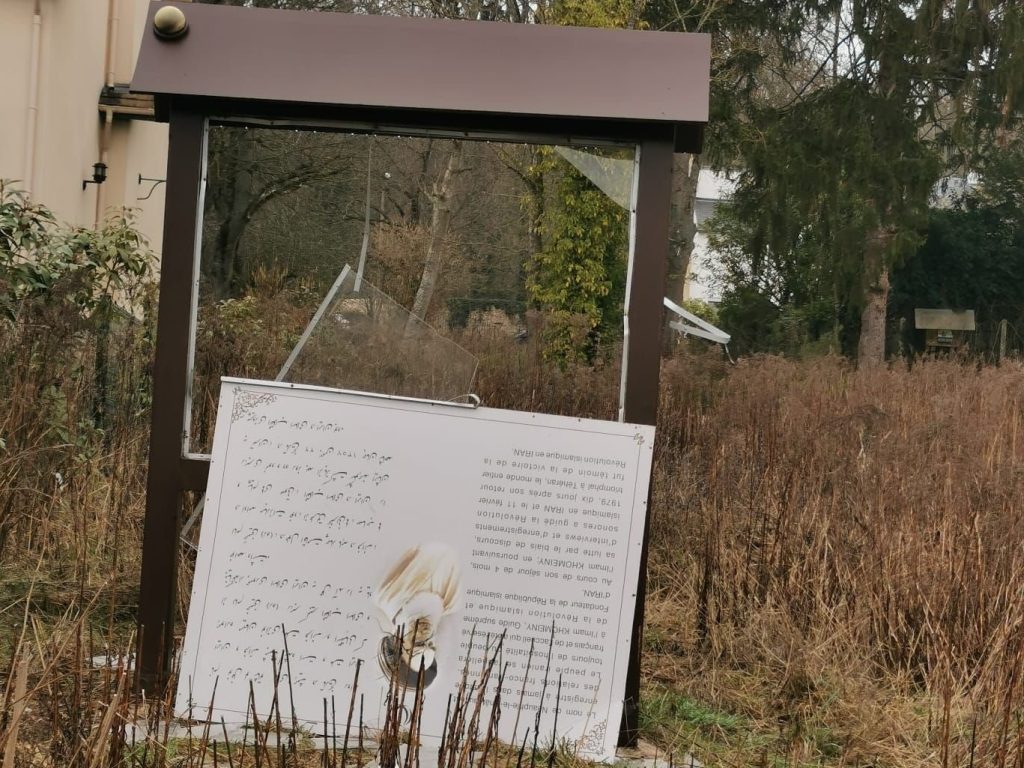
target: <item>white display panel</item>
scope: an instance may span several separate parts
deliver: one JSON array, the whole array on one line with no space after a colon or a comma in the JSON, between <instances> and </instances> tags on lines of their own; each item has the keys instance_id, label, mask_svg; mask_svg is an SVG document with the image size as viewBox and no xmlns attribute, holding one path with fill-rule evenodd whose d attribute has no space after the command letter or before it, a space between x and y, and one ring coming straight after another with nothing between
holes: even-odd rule
<instances>
[{"instance_id":1,"label":"white display panel","mask_svg":"<svg viewBox=\"0 0 1024 768\"><path fill-rule=\"evenodd\" d=\"M403 659L386 641L395 628L418 619L431 630L409 651L413 666L429 669L422 736L440 737L449 693L457 686L470 633L475 626L477 661L483 636L506 633L502 659L509 664L501 700L512 710L520 696L531 639L536 646L521 721L533 725L554 621L555 631L540 731L550 734L554 715L554 679L563 676L557 735L576 743L581 754L598 759L613 756L622 709L653 450L654 427L391 398L294 385L226 379L222 383L209 482L177 695L178 713L204 714L214 693L214 720L243 722L252 681L257 707L268 708L272 695L271 653L283 651L282 624L287 632L291 680L282 678L281 691L292 690L299 720L322 731L323 699L334 696L339 708L348 704L356 660L364 659L358 690L365 695L366 725L375 726L387 689L386 665ZM505 716L499 736L510 738L514 716Z\"/></svg>"}]
</instances>

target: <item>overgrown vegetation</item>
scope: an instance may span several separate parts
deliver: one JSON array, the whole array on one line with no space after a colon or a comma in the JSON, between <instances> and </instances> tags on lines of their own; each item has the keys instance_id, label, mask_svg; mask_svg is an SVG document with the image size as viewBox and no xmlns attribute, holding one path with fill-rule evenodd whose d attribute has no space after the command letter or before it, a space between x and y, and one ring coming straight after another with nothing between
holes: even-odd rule
<instances>
[{"instance_id":1,"label":"overgrown vegetation","mask_svg":"<svg viewBox=\"0 0 1024 768\"><path fill-rule=\"evenodd\" d=\"M1019 364L988 368L946 359L860 372L833 356L805 362L758 356L730 366L715 351L697 355L684 346L665 359L656 467L642 718L644 734L666 757L690 752L712 765L1021 766L1024 760L1024 486L1021 482L1024 386ZM198 731L183 740L154 728L165 705L131 696L131 675L117 658L133 647L144 486L151 320L146 301L135 301L136 315L112 309L109 327L98 309L147 292L146 251L122 218L95 232L64 228L8 190L3 198L2 329L0 487L0 755L10 754L15 766L211 764L212 748ZM545 358L539 332L516 344L510 334L473 323L452 333L481 360L475 389L488 405L612 418L618 381L614 348L602 348L592 364L557 365ZM301 296L264 287L209 317L201 331L217 339L203 365L214 366L214 349L229 355L231 367L258 366L271 347L241 342L257 318L263 323L261 339L274 338L275 318L306 305ZM320 761L312 742L299 740L287 760ZM105 379L98 374L97 348L109 342ZM114 665L95 667L90 659L109 656Z\"/></svg>"},{"instance_id":2,"label":"overgrown vegetation","mask_svg":"<svg viewBox=\"0 0 1024 768\"><path fill-rule=\"evenodd\" d=\"M606 196L575 169L564 168L556 186L556 199L541 230L544 249L533 256L531 274L527 287L531 299L548 314L549 320L545 333L548 357L560 361L592 361L603 338L606 342L619 336L620 320L625 289L629 223L627 211ZM556 165L553 158L547 158L546 165Z\"/></svg>"},{"instance_id":3,"label":"overgrown vegetation","mask_svg":"<svg viewBox=\"0 0 1024 768\"><path fill-rule=\"evenodd\" d=\"M982 368L947 360L859 373L836 357L801 363L768 357L748 359L712 381L678 359L668 364L663 388L662 459L657 465L653 561L648 643L652 650L646 677L652 696L667 688L718 710L750 719L744 735L759 734L761 746L680 728L673 735L696 750L722 751L734 763L767 762L780 755L790 764L836 760L846 764L923 765L1018 765L1024 756L1021 737L1024 649L1024 528L1019 477L1022 386L1019 365Z\"/></svg>"},{"instance_id":4,"label":"overgrown vegetation","mask_svg":"<svg viewBox=\"0 0 1024 768\"><path fill-rule=\"evenodd\" d=\"M914 332L914 308L973 309L979 327L970 348L992 361L999 357L991 339L998 324L1005 320L1011 328L1010 349L1019 349L1024 293L1017 278L1024 263L1024 225L1019 212L1020 181L1024 172L1024 148L1014 145L988 151L986 174L969 179L952 176L936 187L936 205L921 212L901 255L892 252L888 309L887 349L890 355L924 352L924 336ZM708 225L719 263L719 277L725 289L720 309L722 325L734 334L734 350L741 354L770 351L792 356L813 355L827 350L854 356L859 332L861 266L857 260L823 259L819 237L824 236L838 249L845 240L854 251L858 250L856 222L839 222L826 232L801 222L779 239L766 239L763 226L750 216L753 210L772 210L782 220L796 215L787 209L786 189L768 189L742 185L735 200L721 207Z\"/></svg>"},{"instance_id":5,"label":"overgrown vegetation","mask_svg":"<svg viewBox=\"0 0 1024 768\"><path fill-rule=\"evenodd\" d=\"M0 388L4 395L0 419L0 556L8 539L25 542L69 568L92 566L63 547L67 532L60 527L74 519L87 530L99 525L104 535L90 540L93 546L112 547L122 532L126 499L122 495L138 477L143 424L148 420L148 378L151 332L148 315L151 255L126 215L115 215L96 231L59 225L50 211L27 200L23 194L0 182ZM82 511L71 509L76 492L91 500ZM98 465L104 465L107 478L93 476Z\"/></svg>"}]
</instances>

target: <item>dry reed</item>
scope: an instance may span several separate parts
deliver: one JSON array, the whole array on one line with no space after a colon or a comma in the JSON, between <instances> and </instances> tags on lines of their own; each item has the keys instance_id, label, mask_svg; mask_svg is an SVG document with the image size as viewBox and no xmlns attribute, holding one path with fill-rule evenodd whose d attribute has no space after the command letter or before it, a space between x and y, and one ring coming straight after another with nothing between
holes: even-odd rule
<instances>
[{"instance_id":1,"label":"dry reed","mask_svg":"<svg viewBox=\"0 0 1024 768\"><path fill-rule=\"evenodd\" d=\"M717 357L682 351L665 361L656 469L645 671L644 731L668 755L691 749L725 763L1024 766L1024 473L1024 378L1018 366L986 367L946 359L859 373L837 358L798 363L777 358L753 358L730 367ZM126 322L117 330L115 363L99 422L91 361L95 337L58 316L38 317L0 339L5 365L0 422L0 652L0 759L9 754L14 765L163 765L183 758L233 766L275 763L265 732L243 748L213 727L182 743L166 736L167 703L133 696L127 659L136 604L145 461L148 328ZM543 362L534 333L523 343L465 336L459 341L482 359L476 389L489 405L611 418L614 414L618 376L613 349L591 367L558 368ZM453 729L475 721L482 739L451 731L462 753L531 761L531 731L509 752L491 743L487 717L472 698L453 704ZM366 761L365 752L281 740L297 761ZM351 729L364 737L355 695L350 702L325 702L325 732ZM659 718L651 705L667 696L695 703L714 715L699 721L676 706L673 717ZM88 661L98 655L112 660L99 669ZM199 360L212 373L218 363Z\"/></svg>"}]
</instances>

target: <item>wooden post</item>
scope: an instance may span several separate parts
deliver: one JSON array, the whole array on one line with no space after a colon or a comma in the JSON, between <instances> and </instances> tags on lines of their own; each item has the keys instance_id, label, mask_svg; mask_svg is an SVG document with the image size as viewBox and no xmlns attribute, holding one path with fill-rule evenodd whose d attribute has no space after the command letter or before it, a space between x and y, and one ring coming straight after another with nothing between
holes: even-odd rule
<instances>
[{"instance_id":1,"label":"wooden post","mask_svg":"<svg viewBox=\"0 0 1024 768\"><path fill-rule=\"evenodd\" d=\"M655 425L657 417L659 394L663 305L668 260L673 146L669 140L649 140L641 142L637 189L635 233L632 279L628 287L628 314L629 342L623 362L625 368L623 417L626 422ZM648 501L645 524L635 613L630 646L623 715L619 736L619 746L633 746L637 743L639 722L640 672L646 587L650 506Z\"/></svg>"},{"instance_id":2,"label":"wooden post","mask_svg":"<svg viewBox=\"0 0 1024 768\"><path fill-rule=\"evenodd\" d=\"M166 197L160 279L156 352L153 371L153 398L138 623L140 684L150 692L160 687L168 672L173 652L180 523L183 489L190 487L189 467L183 458L185 405L188 388L188 360L194 263L200 235L202 169L204 164L206 120L202 114L172 110L170 121Z\"/></svg>"}]
</instances>

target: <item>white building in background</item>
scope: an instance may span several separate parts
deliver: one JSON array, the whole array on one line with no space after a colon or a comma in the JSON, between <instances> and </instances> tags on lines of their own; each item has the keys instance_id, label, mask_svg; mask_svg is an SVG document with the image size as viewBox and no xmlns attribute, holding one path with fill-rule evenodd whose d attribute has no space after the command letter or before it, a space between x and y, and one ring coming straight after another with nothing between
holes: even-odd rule
<instances>
[{"instance_id":1,"label":"white building in background","mask_svg":"<svg viewBox=\"0 0 1024 768\"><path fill-rule=\"evenodd\" d=\"M949 209L962 203L966 197L977 191L981 181L980 175L974 172L970 172L965 175L947 175L940 179L932 190L929 202L930 207L934 209Z\"/></svg>"},{"instance_id":2,"label":"white building in background","mask_svg":"<svg viewBox=\"0 0 1024 768\"><path fill-rule=\"evenodd\" d=\"M708 266L709 249L707 237L702 233L701 228L720 202L728 198L735 190L735 182L722 173L704 169L699 172L694 209L694 217L697 229L683 293L684 300L694 299L716 304L721 298L720 289L715 286L712 273ZM557 146L554 150L626 211L630 210L633 187L633 160L625 158L610 158L575 148Z\"/></svg>"},{"instance_id":3,"label":"white building in background","mask_svg":"<svg viewBox=\"0 0 1024 768\"><path fill-rule=\"evenodd\" d=\"M716 260L709 248L707 237L701 230L702 226L713 213L718 204L732 196L737 182L722 173L704 169L700 171L694 214L698 229L689 266L684 298L716 303L721 300L721 290L715 283L713 272L709 265ZM933 188L929 203L932 208L947 209L961 203L965 197L977 190L981 180L978 174L973 172L966 175L950 175L942 178Z\"/></svg>"},{"instance_id":4,"label":"white building in background","mask_svg":"<svg viewBox=\"0 0 1024 768\"><path fill-rule=\"evenodd\" d=\"M703 169L699 173L694 214L698 230L694 240L694 247L689 264L684 298L716 303L721 300L721 289L714 284L713 276L708 266L710 254L707 237L702 230L703 225L712 214L719 203L729 198L735 189L735 182L722 173Z\"/></svg>"},{"instance_id":5,"label":"white building in background","mask_svg":"<svg viewBox=\"0 0 1024 768\"><path fill-rule=\"evenodd\" d=\"M138 227L156 251L160 246L164 206L163 185L139 181L139 176L162 180L166 173L167 125L152 122L152 100L127 95L149 4L147 0L0 0L0 69L3 73L4 98L0 102L0 178L17 180L17 186L29 191L33 199L52 208L59 219L73 224L92 227L109 209L124 206L138 209ZM106 180L101 184L82 184L93 179L95 163L106 164Z\"/></svg>"}]
</instances>

